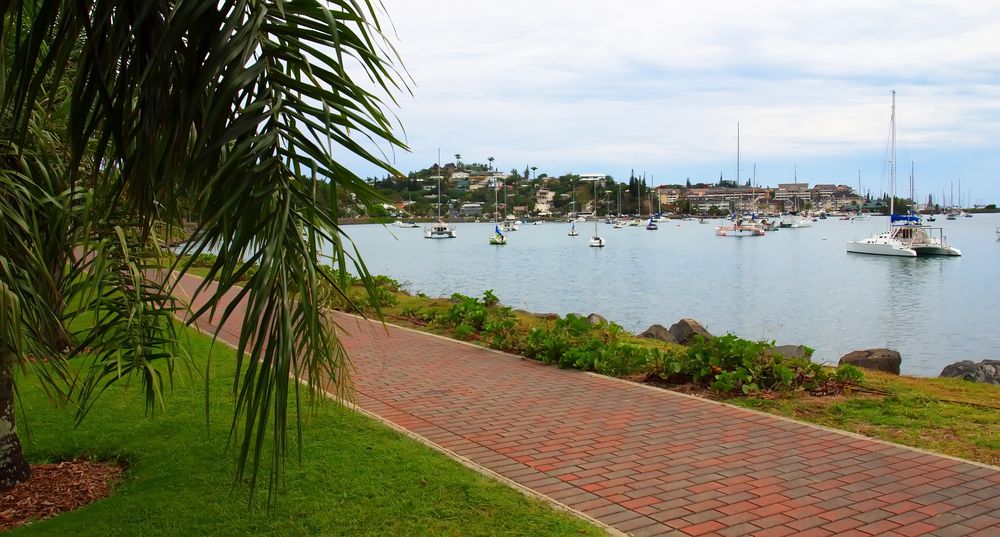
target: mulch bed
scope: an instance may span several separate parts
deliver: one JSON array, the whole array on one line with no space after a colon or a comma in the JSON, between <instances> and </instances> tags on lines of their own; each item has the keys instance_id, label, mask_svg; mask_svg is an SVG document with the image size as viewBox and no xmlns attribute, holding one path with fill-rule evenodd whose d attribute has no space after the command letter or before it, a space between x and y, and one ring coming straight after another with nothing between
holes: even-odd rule
<instances>
[{"instance_id":1,"label":"mulch bed","mask_svg":"<svg viewBox=\"0 0 1000 537\"><path fill-rule=\"evenodd\" d=\"M49 517L65 511L73 510L92 502L110 495L114 486L121 480L124 468L116 463L82 460L75 460L52 464L31 465L32 475L28 482L21 483L9 490L0 492L0 532L33 521Z\"/></svg>"}]
</instances>

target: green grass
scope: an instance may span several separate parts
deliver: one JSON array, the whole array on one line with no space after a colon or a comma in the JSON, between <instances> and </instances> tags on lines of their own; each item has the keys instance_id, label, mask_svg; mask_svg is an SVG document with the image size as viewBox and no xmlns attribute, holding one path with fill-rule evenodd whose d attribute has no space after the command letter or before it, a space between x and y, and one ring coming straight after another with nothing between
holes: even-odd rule
<instances>
[{"instance_id":1,"label":"green grass","mask_svg":"<svg viewBox=\"0 0 1000 537\"><path fill-rule=\"evenodd\" d=\"M1000 386L968 382L957 379L901 377L866 371L865 384L889 394L883 395L856 393L844 396L824 397L797 396L771 399L749 398L730 398L725 401L736 405L795 418L826 426L949 455L1000 466L1000 410L979 405L997 405L1000 400Z\"/></svg>"},{"instance_id":2,"label":"green grass","mask_svg":"<svg viewBox=\"0 0 1000 537\"><path fill-rule=\"evenodd\" d=\"M381 535L601 535L600 529L478 474L379 423L330 402L321 405L306 418L301 463L292 453L287 463L276 507L269 513L266 507L266 489L259 491L249 506L246 485L233 488L234 454L224 451L233 406L231 396L233 350L218 343L212 351L212 377L208 427L205 421L204 382L181 371L166 399L166 408L151 418L144 416L140 387L115 386L105 393L82 426L74 429L71 410L53 408L31 378L18 379L32 434L23 437L28 456L34 464L82 456L123 460L130 466L125 478L112 496L82 508L8 532L11 537L35 535L116 536ZM209 354L210 340L189 330L196 367L203 368Z\"/></svg>"}]
</instances>

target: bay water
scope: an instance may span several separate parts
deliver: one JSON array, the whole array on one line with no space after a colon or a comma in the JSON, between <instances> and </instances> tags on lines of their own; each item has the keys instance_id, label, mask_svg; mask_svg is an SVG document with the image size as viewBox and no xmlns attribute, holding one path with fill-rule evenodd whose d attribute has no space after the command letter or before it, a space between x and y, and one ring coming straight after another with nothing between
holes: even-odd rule
<instances>
[{"instance_id":1,"label":"bay water","mask_svg":"<svg viewBox=\"0 0 1000 537\"><path fill-rule=\"evenodd\" d=\"M670 220L651 232L641 226L616 229L602 222L597 228L608 244L603 248L588 247L594 222L576 223L580 236L568 237L569 223L522 224L519 231L509 233L507 246L488 245L493 223L457 223L457 239L425 240L422 229L377 225L356 225L343 228L358 247L370 273L388 275L404 283L410 292L443 297L456 292L477 297L490 288L507 306L539 313L597 313L637 333L655 323L667 326L684 317L699 321L711 332L813 347L815 361L832 364L849 351L878 347L897 349L903 356L902 373L935 377L946 364L961 360L1000 359L1000 244L994 229L1000 225L1000 215L980 214L952 221L939 217L935 225L943 227L948 242L962 250L963 257L897 258L846 253L845 241L867 237L888 227L886 216L864 221L820 220L807 229L782 229L762 237L730 238L714 235L717 219L706 225L695 221Z\"/></svg>"}]
</instances>

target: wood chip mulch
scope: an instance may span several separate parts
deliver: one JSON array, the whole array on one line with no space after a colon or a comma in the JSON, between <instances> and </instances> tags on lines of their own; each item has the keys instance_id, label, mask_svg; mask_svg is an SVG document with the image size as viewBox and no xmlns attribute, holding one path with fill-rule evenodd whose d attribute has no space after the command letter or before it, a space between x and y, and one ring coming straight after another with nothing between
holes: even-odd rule
<instances>
[{"instance_id":1,"label":"wood chip mulch","mask_svg":"<svg viewBox=\"0 0 1000 537\"><path fill-rule=\"evenodd\" d=\"M65 511L70 511L110 495L114 486L121 480L125 468L115 463L84 460L76 460L50 464L31 465L32 474L29 480L0 493L0 532L33 521L49 517Z\"/></svg>"}]
</instances>

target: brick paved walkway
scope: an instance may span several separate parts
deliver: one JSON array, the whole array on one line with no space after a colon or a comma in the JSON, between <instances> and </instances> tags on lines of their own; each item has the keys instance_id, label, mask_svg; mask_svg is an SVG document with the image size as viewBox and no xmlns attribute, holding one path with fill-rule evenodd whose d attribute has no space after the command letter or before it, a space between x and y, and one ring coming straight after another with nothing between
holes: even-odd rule
<instances>
[{"instance_id":1,"label":"brick paved walkway","mask_svg":"<svg viewBox=\"0 0 1000 537\"><path fill-rule=\"evenodd\" d=\"M522 485L622 531L635 535L1000 535L1000 470L921 452L604 377L559 369L521 358L394 327L387 329L342 315L343 340L355 366L356 402L364 409ZM233 342L238 331L225 326L221 338ZM213 331L212 323L204 322L202 328ZM182 282L190 289L196 280Z\"/></svg>"}]
</instances>

